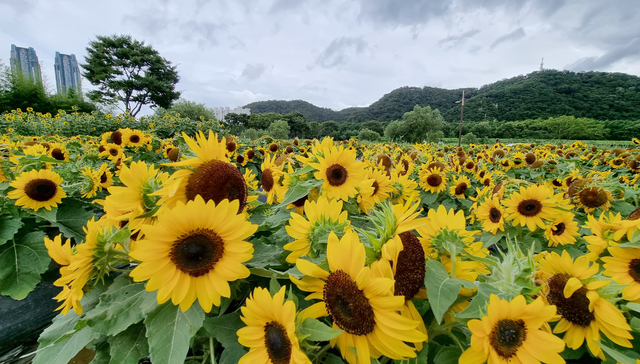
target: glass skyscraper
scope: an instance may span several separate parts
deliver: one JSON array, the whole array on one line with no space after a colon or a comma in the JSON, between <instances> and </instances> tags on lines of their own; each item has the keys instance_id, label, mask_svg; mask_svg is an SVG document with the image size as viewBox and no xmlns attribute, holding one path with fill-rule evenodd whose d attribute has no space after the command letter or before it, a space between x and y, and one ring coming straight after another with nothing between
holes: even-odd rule
<instances>
[{"instance_id":1,"label":"glass skyscraper","mask_svg":"<svg viewBox=\"0 0 640 364\"><path fill-rule=\"evenodd\" d=\"M77 60L74 54L68 55L56 52L55 57L55 65L54 63L57 91L59 93L66 93L71 88L75 89L78 93L82 93L81 84L81 75Z\"/></svg>"},{"instance_id":2,"label":"glass skyscraper","mask_svg":"<svg viewBox=\"0 0 640 364\"><path fill-rule=\"evenodd\" d=\"M40 64L35 50L31 47L27 48L17 47L13 43L11 46L10 65L13 72L20 70L24 76L28 76L35 79L41 83L42 82Z\"/></svg>"}]
</instances>

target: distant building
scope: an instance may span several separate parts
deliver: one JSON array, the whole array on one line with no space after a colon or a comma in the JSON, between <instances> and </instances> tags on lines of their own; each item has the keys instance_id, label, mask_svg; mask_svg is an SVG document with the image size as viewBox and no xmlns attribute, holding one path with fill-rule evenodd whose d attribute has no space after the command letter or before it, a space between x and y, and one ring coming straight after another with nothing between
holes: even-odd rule
<instances>
[{"instance_id":1,"label":"distant building","mask_svg":"<svg viewBox=\"0 0 640 364\"><path fill-rule=\"evenodd\" d=\"M28 76L42 83L40 64L35 50L31 47L27 48L17 47L13 44L11 45L10 62L11 70L14 72L19 70L23 75Z\"/></svg>"},{"instance_id":2,"label":"distant building","mask_svg":"<svg viewBox=\"0 0 640 364\"><path fill-rule=\"evenodd\" d=\"M219 121L224 121L224 119L225 115L230 113L243 114L250 114L250 110L249 108L245 108L237 107L233 109L232 109L228 107L215 107L213 108L212 108L216 118Z\"/></svg>"},{"instance_id":3,"label":"distant building","mask_svg":"<svg viewBox=\"0 0 640 364\"><path fill-rule=\"evenodd\" d=\"M66 93L71 88L75 89L78 93L82 93L81 84L81 75L77 60L74 54L68 55L56 52L55 57L55 64L54 64L57 89L57 93Z\"/></svg>"}]
</instances>

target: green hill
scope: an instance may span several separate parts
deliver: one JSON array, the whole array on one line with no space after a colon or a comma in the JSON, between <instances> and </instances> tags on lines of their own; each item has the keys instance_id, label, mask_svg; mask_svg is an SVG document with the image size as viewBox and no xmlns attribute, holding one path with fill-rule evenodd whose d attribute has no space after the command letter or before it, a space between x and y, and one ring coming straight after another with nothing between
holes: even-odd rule
<instances>
[{"instance_id":1,"label":"green hill","mask_svg":"<svg viewBox=\"0 0 640 364\"><path fill-rule=\"evenodd\" d=\"M511 121L540 118L546 118L566 115L604 120L640 120L640 77L621 73L587 72L576 73L568 71L545 70L503 80L477 88L465 88L465 121L477 121L490 120ZM367 107L351 108L336 111L326 108L321 108L302 100L286 101L264 101L256 102L243 106L250 108L252 113L264 113L268 112L285 113L299 111L310 121L323 122L327 120L361 122L370 120L387 121L400 119L404 113L412 110L415 105L428 106L439 110L447 121L460 120L460 104L455 102L461 98L462 89L451 90L431 87L402 87L392 91Z\"/></svg>"}]
</instances>

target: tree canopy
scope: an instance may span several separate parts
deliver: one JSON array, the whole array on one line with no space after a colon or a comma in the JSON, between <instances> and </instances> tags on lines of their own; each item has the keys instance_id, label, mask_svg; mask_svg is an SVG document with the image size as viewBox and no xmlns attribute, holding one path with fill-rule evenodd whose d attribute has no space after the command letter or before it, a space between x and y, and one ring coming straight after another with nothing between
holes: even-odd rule
<instances>
[{"instance_id":1,"label":"tree canopy","mask_svg":"<svg viewBox=\"0 0 640 364\"><path fill-rule=\"evenodd\" d=\"M91 41L86 49L88 54L85 59L86 63L80 65L84 69L83 76L99 89L87 93L88 97L95 102L113 104L121 102L124 106L124 111L130 112L134 117L145 104L155 107L169 108L173 102L179 98L181 92L175 91L175 86L179 79L176 68L149 45L134 39L129 35L114 35L112 36L97 36L97 40Z\"/></svg>"}]
</instances>

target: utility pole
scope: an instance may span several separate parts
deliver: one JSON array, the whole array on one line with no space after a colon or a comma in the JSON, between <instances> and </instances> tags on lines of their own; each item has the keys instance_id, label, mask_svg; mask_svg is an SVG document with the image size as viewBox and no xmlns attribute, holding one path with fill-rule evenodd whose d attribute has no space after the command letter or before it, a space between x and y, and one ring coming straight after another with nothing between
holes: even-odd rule
<instances>
[{"instance_id":1,"label":"utility pole","mask_svg":"<svg viewBox=\"0 0 640 364\"><path fill-rule=\"evenodd\" d=\"M461 113L459 129L459 141L458 145L460 148L461 144L462 128L463 124L463 120L464 102L465 98L464 97L464 90L463 91L461 103Z\"/></svg>"}]
</instances>

